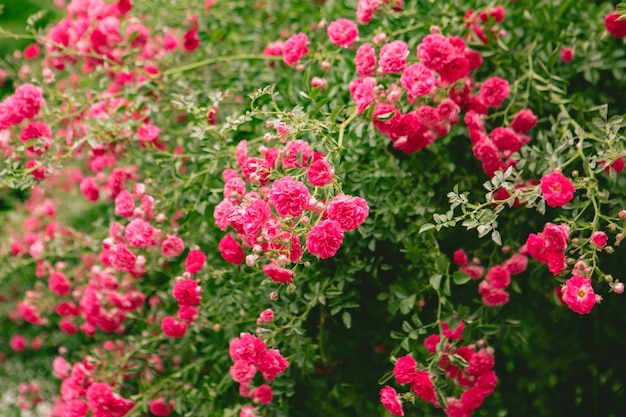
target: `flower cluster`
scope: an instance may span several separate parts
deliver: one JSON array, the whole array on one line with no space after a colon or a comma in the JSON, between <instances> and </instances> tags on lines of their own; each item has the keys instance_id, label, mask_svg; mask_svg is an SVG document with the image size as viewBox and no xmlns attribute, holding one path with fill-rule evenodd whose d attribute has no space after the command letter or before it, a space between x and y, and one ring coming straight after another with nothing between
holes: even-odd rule
<instances>
[{"instance_id":1,"label":"flower cluster","mask_svg":"<svg viewBox=\"0 0 626 417\"><path fill-rule=\"evenodd\" d=\"M236 156L240 171L229 169L223 170L224 188L224 198L214 209L214 219L219 228L225 231L230 226L237 234L237 239L228 233L219 241L219 249L222 256L228 263L239 264L246 260L246 265L253 266L262 256L270 262L263 265L263 270L273 281L287 284L293 280L293 271L284 266L299 262L303 254L301 236L305 236L305 246L309 253L324 259L334 256L341 246L345 232L354 231L366 218L370 209L363 198L340 194L333 197L325 203L313 197L307 184L293 177L305 175L309 184L316 189L324 189L333 182L333 168L324 158L323 154L314 151L306 141L299 139L287 141L288 128L282 128L277 136L285 145L269 148L263 146L259 148L262 158L251 156L246 140L239 143ZM293 175L285 175L273 181L269 178L282 170L287 171ZM241 245L252 250L252 254L246 256Z\"/></svg>"},{"instance_id":2,"label":"flower cluster","mask_svg":"<svg viewBox=\"0 0 626 417\"><path fill-rule=\"evenodd\" d=\"M496 307L506 304L509 300L509 294L506 290L511 283L511 276L521 274L527 269L528 261L526 254L526 248L522 247L519 252L514 254L500 265L491 266L478 286L478 292L481 296L483 303L490 307ZM453 262L459 266L459 270L468 274L471 279L476 280L480 279L483 275L484 269L480 264L478 259L473 259L471 264L468 260L468 256L462 248L454 252Z\"/></svg>"},{"instance_id":3,"label":"flower cluster","mask_svg":"<svg viewBox=\"0 0 626 417\"><path fill-rule=\"evenodd\" d=\"M252 399L256 402L266 404L270 403L273 397L273 392L271 388L268 384L264 384L254 387L252 383L257 372L260 372L263 378L267 382L271 382L288 368L289 362L281 354L278 349L268 349L265 343L257 337L248 333L241 333L239 337L232 339L230 343L229 351L233 364L230 369L230 373L234 381L240 384L240 394L244 397Z\"/></svg>"},{"instance_id":4,"label":"flower cluster","mask_svg":"<svg viewBox=\"0 0 626 417\"><path fill-rule=\"evenodd\" d=\"M492 348L480 347L475 345L459 346L453 346L449 341L457 341L462 339L462 333L465 326L464 321L459 321L455 330L450 330L448 322L443 328L443 338L439 335L428 336L423 343L429 354L442 354L436 369L425 366L420 366L410 354L399 358L394 365L393 373L397 383L402 385L409 384L412 393L423 401L432 403L437 408L443 407L439 400L444 400L443 408L448 417L469 417L494 390L497 383L497 378L493 368L495 362ZM404 416L402 403L392 387L386 386L381 391L380 395L382 404L394 415ZM456 397L442 397L441 387L444 380L448 381L454 390L458 393Z\"/></svg>"},{"instance_id":5,"label":"flower cluster","mask_svg":"<svg viewBox=\"0 0 626 417\"><path fill-rule=\"evenodd\" d=\"M550 271L556 276L567 269L567 265L565 261L565 253L569 240L570 228L564 224L557 225L549 223L544 226L543 231L537 234L531 233L526 242L526 247L528 254L541 263L547 264Z\"/></svg>"}]
</instances>

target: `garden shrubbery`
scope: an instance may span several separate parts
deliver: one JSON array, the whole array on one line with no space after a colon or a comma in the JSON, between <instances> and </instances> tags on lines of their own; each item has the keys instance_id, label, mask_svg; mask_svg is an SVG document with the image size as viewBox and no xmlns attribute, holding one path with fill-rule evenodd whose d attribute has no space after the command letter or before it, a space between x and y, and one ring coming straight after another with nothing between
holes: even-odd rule
<instances>
[{"instance_id":1,"label":"garden shrubbery","mask_svg":"<svg viewBox=\"0 0 626 417\"><path fill-rule=\"evenodd\" d=\"M357 0L235 2L60 0L53 18L40 12L27 19L25 32L0 28L0 37L30 42L0 61L0 122L2 239L0 245L0 373L3 415L36 414L56 417L365 415L480 416L624 416L625 365L620 361L624 252L620 244L626 234L624 109L626 6L605 1Z\"/></svg>"}]
</instances>

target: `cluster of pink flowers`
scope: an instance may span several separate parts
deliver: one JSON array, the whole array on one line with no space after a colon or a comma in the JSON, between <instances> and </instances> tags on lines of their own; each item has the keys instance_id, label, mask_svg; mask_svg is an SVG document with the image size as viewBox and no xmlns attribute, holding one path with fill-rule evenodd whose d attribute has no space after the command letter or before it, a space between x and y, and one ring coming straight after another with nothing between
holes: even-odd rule
<instances>
[{"instance_id":1,"label":"cluster of pink flowers","mask_svg":"<svg viewBox=\"0 0 626 417\"><path fill-rule=\"evenodd\" d=\"M125 398L114 392L111 385L95 380L93 376L95 369L91 364L75 363L68 372L65 368L62 378L60 397L55 404L53 410L53 415L68 417L85 417L89 415L105 415L113 417L123 417L136 405L133 401ZM59 368L63 365L58 363Z\"/></svg>"},{"instance_id":2,"label":"cluster of pink flowers","mask_svg":"<svg viewBox=\"0 0 626 417\"><path fill-rule=\"evenodd\" d=\"M18 386L18 395L16 399L16 405L22 410L29 410L33 409L36 405L44 401L44 399L41 394L41 390L40 385L36 382L33 381L29 382L21 382Z\"/></svg>"},{"instance_id":3,"label":"cluster of pink flowers","mask_svg":"<svg viewBox=\"0 0 626 417\"><path fill-rule=\"evenodd\" d=\"M31 84L24 84L16 89L13 95L6 97L0 104L0 131L19 124L24 120L31 120L35 118L39 115L41 109L45 103L41 89ZM30 129L35 130L37 125L32 123Z\"/></svg>"},{"instance_id":4,"label":"cluster of pink flowers","mask_svg":"<svg viewBox=\"0 0 626 417\"><path fill-rule=\"evenodd\" d=\"M528 261L526 254L526 248L522 247L518 252L514 254L500 265L495 265L490 267L485 276L478 286L478 292L481 296L483 303L488 306L495 307L506 304L509 300L509 294L506 290L511 283L511 276L521 274L527 269ZM459 265L459 270L468 274L472 280L477 280L481 278L484 271L484 267L480 266L480 261L476 258L470 263L467 255L462 248L454 252L453 259L454 263Z\"/></svg>"},{"instance_id":5,"label":"cluster of pink flowers","mask_svg":"<svg viewBox=\"0 0 626 417\"><path fill-rule=\"evenodd\" d=\"M237 239L228 233L219 242L220 253L227 262L239 265L245 260L247 265L252 266L263 256L269 261L262 269L274 281L283 283L292 282L293 272L284 266L299 262L303 253L300 236L305 235L305 247L310 253L323 259L332 257L340 248L345 232L354 231L366 218L369 211L368 205L362 198L343 195L336 195L326 203L318 201L310 194L307 184L287 174L271 182L270 173L281 169L291 172L299 171L306 174L307 181L312 187L323 188L332 183L334 174L332 167L324 158L323 154L313 151L307 142L299 139L287 141L288 128L280 128L285 133L276 135L285 145L268 149L264 146L259 149L263 158L250 156L246 140L239 143L236 156L240 171L229 169L223 170L224 186L224 199L214 209L214 219L219 228L225 231L230 226L237 234ZM252 250L252 254L246 256L240 243Z\"/></svg>"},{"instance_id":6,"label":"cluster of pink flowers","mask_svg":"<svg viewBox=\"0 0 626 417\"><path fill-rule=\"evenodd\" d=\"M526 247L528 254L541 263L547 264L550 271L556 276L567 269L567 265L565 261L565 253L569 240L570 229L566 224L557 225L549 223L544 226L543 231L537 234L531 233L526 242Z\"/></svg>"},{"instance_id":7,"label":"cluster of pink flowers","mask_svg":"<svg viewBox=\"0 0 626 417\"><path fill-rule=\"evenodd\" d=\"M233 363L230 369L230 373L234 381L240 384L240 393L243 397L251 399L258 403L265 404L270 403L273 397L273 391L269 385L264 383L258 386L253 386L253 380L258 371L266 382L270 382L285 371L289 365L288 360L282 356L279 350L275 349L268 349L265 343L259 338L248 333L241 333L240 337L236 337L230 341L229 353ZM254 414L254 410L248 407L246 412Z\"/></svg>"},{"instance_id":8,"label":"cluster of pink flowers","mask_svg":"<svg viewBox=\"0 0 626 417\"><path fill-rule=\"evenodd\" d=\"M537 118L530 109L524 109L518 112L514 117L510 127L497 127L488 134L485 125L485 119L488 107L499 107L509 94L509 83L497 77L492 77L482 84L477 101L473 101L472 109L465 114L464 119L469 132L469 137L473 144L472 151L475 157L482 162L484 172L492 177L497 170L505 170L510 166L515 166L515 161L511 156L529 142L530 138L526 133L537 124Z\"/></svg>"},{"instance_id":9,"label":"cluster of pink flowers","mask_svg":"<svg viewBox=\"0 0 626 417\"><path fill-rule=\"evenodd\" d=\"M195 322L198 315L201 298L200 294L202 289L198 282L190 277L199 272L204 265L207 257L201 250L193 249L189 251L185 263L185 274L176 278L172 291L173 297L177 300L179 309L176 317L172 316L165 316L161 322L161 329L168 337L179 338L185 335L189 323ZM173 243L176 248L176 256L182 252L184 245L181 239L173 235L165 241L162 247L164 253L166 246L169 251Z\"/></svg>"},{"instance_id":10,"label":"cluster of pink flowers","mask_svg":"<svg viewBox=\"0 0 626 417\"><path fill-rule=\"evenodd\" d=\"M396 361L393 371L397 383L402 385L409 384L412 393L423 401L432 403L437 408L441 407L437 394L441 386L441 379L445 378L450 381L458 393L456 397L449 397L445 398L446 405L444 411L448 417L470 417L474 411L481 405L485 398L493 392L497 383L496 373L492 369L495 363L493 349L472 345L453 347L449 341L461 341L465 323L460 320L455 330L451 330L448 323L442 326L443 336L446 342L441 360L436 371L424 366L421 367L411 355L405 355ZM389 386L385 386L380 393L381 402L386 409L393 414L399 416L404 416L403 406L395 390ZM424 344L429 354L436 354L442 345L442 339L440 335L431 335L425 339ZM453 364L452 356L459 356L466 362L466 366Z\"/></svg>"},{"instance_id":11,"label":"cluster of pink flowers","mask_svg":"<svg viewBox=\"0 0 626 417\"><path fill-rule=\"evenodd\" d=\"M433 143L437 137L445 136L453 125L459 122L460 102L452 92L452 86L463 80L470 80L470 72L480 67L482 61L480 55L466 46L465 42L460 37L445 37L436 31L426 36L418 46L417 53L420 62L409 64L408 59L410 52L406 43L400 40L391 41L381 47L378 59L378 71L375 47L367 43L358 48L355 57L356 70L359 77L350 84L350 92L360 114L364 111L374 103L373 125L382 133L390 138L395 148L407 153L413 153ZM400 86L392 83L386 90L374 76L376 72L382 76L389 74L400 74ZM405 91L408 102L418 108L406 113L401 112L395 104L402 96ZM448 99L444 97L450 92Z\"/></svg>"}]
</instances>

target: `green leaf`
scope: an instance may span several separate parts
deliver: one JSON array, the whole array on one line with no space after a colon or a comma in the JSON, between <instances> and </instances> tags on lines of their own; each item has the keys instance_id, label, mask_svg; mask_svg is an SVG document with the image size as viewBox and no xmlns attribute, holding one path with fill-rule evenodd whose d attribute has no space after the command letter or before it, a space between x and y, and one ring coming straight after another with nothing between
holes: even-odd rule
<instances>
[{"instance_id":1,"label":"green leaf","mask_svg":"<svg viewBox=\"0 0 626 417\"><path fill-rule=\"evenodd\" d=\"M456 285L462 285L470 281L471 277L466 273L461 271L455 271L453 274L453 280Z\"/></svg>"},{"instance_id":2,"label":"green leaf","mask_svg":"<svg viewBox=\"0 0 626 417\"><path fill-rule=\"evenodd\" d=\"M400 306L400 312L403 314L407 314L412 310L415 305L416 299L416 294L414 294L409 297L408 297L401 301Z\"/></svg>"},{"instance_id":3,"label":"green leaf","mask_svg":"<svg viewBox=\"0 0 626 417\"><path fill-rule=\"evenodd\" d=\"M439 291L442 275L440 274L436 274L432 276L431 275L429 282L432 287L437 291Z\"/></svg>"},{"instance_id":4,"label":"green leaf","mask_svg":"<svg viewBox=\"0 0 626 417\"><path fill-rule=\"evenodd\" d=\"M350 312L346 311L344 311L344 312L342 315L342 319L343 323L347 329L350 329L351 327L351 320L352 320Z\"/></svg>"},{"instance_id":5,"label":"green leaf","mask_svg":"<svg viewBox=\"0 0 626 417\"><path fill-rule=\"evenodd\" d=\"M492 324L485 324L487 325L482 325L478 326L478 330L480 330L483 334L488 335L494 335L498 332L500 328L498 325Z\"/></svg>"},{"instance_id":6,"label":"green leaf","mask_svg":"<svg viewBox=\"0 0 626 417\"><path fill-rule=\"evenodd\" d=\"M418 233L422 233L428 230L435 228L435 225L434 225L430 223L424 223L420 228Z\"/></svg>"},{"instance_id":7,"label":"green leaf","mask_svg":"<svg viewBox=\"0 0 626 417\"><path fill-rule=\"evenodd\" d=\"M385 384L385 383L391 379L394 375L393 371L390 371L385 374L378 380L378 384L381 385Z\"/></svg>"}]
</instances>

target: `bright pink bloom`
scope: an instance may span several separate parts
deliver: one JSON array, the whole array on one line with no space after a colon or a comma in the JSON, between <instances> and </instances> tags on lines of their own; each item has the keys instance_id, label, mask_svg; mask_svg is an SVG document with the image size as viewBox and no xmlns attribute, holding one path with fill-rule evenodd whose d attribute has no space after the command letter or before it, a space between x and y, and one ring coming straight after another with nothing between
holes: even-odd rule
<instances>
[{"instance_id":1,"label":"bright pink bloom","mask_svg":"<svg viewBox=\"0 0 626 417\"><path fill-rule=\"evenodd\" d=\"M162 319L161 324L161 328L163 332L166 336L174 338L178 338L183 337L186 332L188 324L186 322L178 321L175 317L171 316L167 316Z\"/></svg>"},{"instance_id":2,"label":"bright pink bloom","mask_svg":"<svg viewBox=\"0 0 626 417\"><path fill-rule=\"evenodd\" d=\"M229 348L229 353L234 363L239 360L243 360L249 363L256 365L266 353L266 346L261 339L249 333L241 333L240 337L236 337L231 340Z\"/></svg>"},{"instance_id":3,"label":"bright pink bloom","mask_svg":"<svg viewBox=\"0 0 626 417\"><path fill-rule=\"evenodd\" d=\"M553 171L552 173L543 176L541 179L540 187L547 204L551 207L559 207L565 205L571 201L576 190L572 182L559 171Z\"/></svg>"},{"instance_id":4,"label":"bright pink bloom","mask_svg":"<svg viewBox=\"0 0 626 417\"><path fill-rule=\"evenodd\" d=\"M83 177L80 183L80 190L84 197L89 201L96 202L99 198L99 189L95 180L95 178L91 177Z\"/></svg>"},{"instance_id":5,"label":"bright pink bloom","mask_svg":"<svg viewBox=\"0 0 626 417\"><path fill-rule=\"evenodd\" d=\"M511 275L515 275L520 274L527 269L528 261L528 257L522 254L514 254L511 258L504 262L504 266L509 272Z\"/></svg>"},{"instance_id":6,"label":"bright pink bloom","mask_svg":"<svg viewBox=\"0 0 626 417\"><path fill-rule=\"evenodd\" d=\"M26 340L23 336L19 335L14 335L10 338L9 345L12 350L16 351L17 352L21 352L25 350L27 344Z\"/></svg>"},{"instance_id":7,"label":"bright pink bloom","mask_svg":"<svg viewBox=\"0 0 626 417\"><path fill-rule=\"evenodd\" d=\"M149 407L150 412L156 416L163 417L170 415L173 410L173 406L174 404L172 399L169 403L169 405L163 397L160 397L150 400Z\"/></svg>"},{"instance_id":8,"label":"bright pink bloom","mask_svg":"<svg viewBox=\"0 0 626 417\"><path fill-rule=\"evenodd\" d=\"M56 376L61 379L66 379L69 374L71 370L71 365L66 359L61 356L56 356L52 363L53 371Z\"/></svg>"},{"instance_id":9,"label":"bright pink bloom","mask_svg":"<svg viewBox=\"0 0 626 417\"><path fill-rule=\"evenodd\" d=\"M376 67L376 54L374 48L370 44L366 43L358 48L355 55L355 61L356 71L358 75L362 77L366 77L375 75Z\"/></svg>"},{"instance_id":10,"label":"bright pink bloom","mask_svg":"<svg viewBox=\"0 0 626 417\"><path fill-rule=\"evenodd\" d=\"M263 376L267 381L271 381L278 375L285 371L288 366L289 366L289 362L285 359L277 349L269 349L265 354L260 357L257 365L260 372L262 372Z\"/></svg>"},{"instance_id":11,"label":"bright pink bloom","mask_svg":"<svg viewBox=\"0 0 626 417\"><path fill-rule=\"evenodd\" d=\"M481 103L489 107L500 107L504 101L508 97L510 90L509 83L504 79L497 77L491 77L482 84L480 89L479 96Z\"/></svg>"},{"instance_id":12,"label":"bright pink bloom","mask_svg":"<svg viewBox=\"0 0 626 417\"><path fill-rule=\"evenodd\" d=\"M380 400L382 404L388 411L394 415L399 416L404 416L403 406L397 395L396 390L389 386L385 386L380 392Z\"/></svg>"},{"instance_id":13,"label":"bright pink bloom","mask_svg":"<svg viewBox=\"0 0 626 417\"><path fill-rule=\"evenodd\" d=\"M34 43L29 45L24 49L23 53L26 60L30 60L34 59L39 55L41 50L40 46L36 43Z\"/></svg>"},{"instance_id":14,"label":"bright pink bloom","mask_svg":"<svg viewBox=\"0 0 626 417\"><path fill-rule=\"evenodd\" d=\"M250 382L256 373L257 371L256 367L252 364L244 360L236 360L230 369L230 374L234 381L242 384L246 384Z\"/></svg>"},{"instance_id":15,"label":"bright pink bloom","mask_svg":"<svg viewBox=\"0 0 626 417\"><path fill-rule=\"evenodd\" d=\"M441 339L440 335L436 334L432 334L425 338L423 343L425 348L427 349L427 352L431 354L436 352Z\"/></svg>"},{"instance_id":16,"label":"bright pink bloom","mask_svg":"<svg viewBox=\"0 0 626 417\"><path fill-rule=\"evenodd\" d=\"M199 304L201 299L200 294L201 288L196 281L191 279L176 282L173 288L172 293L173 297L178 301L179 305L195 306Z\"/></svg>"},{"instance_id":17,"label":"bright pink bloom","mask_svg":"<svg viewBox=\"0 0 626 417\"><path fill-rule=\"evenodd\" d=\"M262 322L272 322L274 319L274 314L272 309L268 308L269 309L266 309L260 313L259 320Z\"/></svg>"},{"instance_id":18,"label":"bright pink bloom","mask_svg":"<svg viewBox=\"0 0 626 417\"><path fill-rule=\"evenodd\" d=\"M317 187L322 187L329 184L333 182L334 176L334 171L332 166L324 159L318 159L311 163L307 171L307 178L310 184Z\"/></svg>"},{"instance_id":19,"label":"bright pink bloom","mask_svg":"<svg viewBox=\"0 0 626 417\"><path fill-rule=\"evenodd\" d=\"M434 404L437 404L436 392L435 391L434 386L427 371L418 371L416 375L411 382L411 390L419 397L424 401L430 402Z\"/></svg>"},{"instance_id":20,"label":"bright pink bloom","mask_svg":"<svg viewBox=\"0 0 626 417\"><path fill-rule=\"evenodd\" d=\"M69 294L71 288L71 284L67 277L63 273L59 272L55 272L50 275L48 281L48 285L50 290L55 293L61 296Z\"/></svg>"},{"instance_id":21,"label":"bright pink bloom","mask_svg":"<svg viewBox=\"0 0 626 417\"><path fill-rule=\"evenodd\" d=\"M310 198L308 188L302 182L294 180L288 175L274 182L270 191L270 201L276 209L276 212L281 216L285 216L290 215L294 217L300 216L307 206Z\"/></svg>"},{"instance_id":22,"label":"bright pink bloom","mask_svg":"<svg viewBox=\"0 0 626 417\"><path fill-rule=\"evenodd\" d=\"M153 142L157 141L160 135L160 129L156 126L150 124L146 124L139 127L137 131L137 135L140 142L146 143L147 142Z\"/></svg>"},{"instance_id":23,"label":"bright pink bloom","mask_svg":"<svg viewBox=\"0 0 626 417\"><path fill-rule=\"evenodd\" d=\"M133 219L126 227L125 232L125 236L128 242L131 246L139 248L148 246L154 244L154 228L147 222L141 219Z\"/></svg>"},{"instance_id":24,"label":"bright pink bloom","mask_svg":"<svg viewBox=\"0 0 626 417\"><path fill-rule=\"evenodd\" d=\"M590 239L593 244L598 248L602 249L603 248L607 245L608 237L605 232L599 231L595 231L592 235Z\"/></svg>"},{"instance_id":25,"label":"bright pink bloom","mask_svg":"<svg viewBox=\"0 0 626 417\"><path fill-rule=\"evenodd\" d=\"M263 271L274 281L282 283L287 283L292 282L293 278L293 271L285 268L281 268L274 262L263 266Z\"/></svg>"},{"instance_id":26,"label":"bright pink bloom","mask_svg":"<svg viewBox=\"0 0 626 417\"><path fill-rule=\"evenodd\" d=\"M273 392L270 386L266 384L263 384L256 389L253 394L253 398L256 400L260 401L262 404L266 404L270 403L273 397Z\"/></svg>"},{"instance_id":27,"label":"bright pink bloom","mask_svg":"<svg viewBox=\"0 0 626 417\"><path fill-rule=\"evenodd\" d=\"M285 42L283 46L283 56L284 62L291 66L295 65L297 61L306 55L309 51L307 46L308 42L308 38L306 34L302 33L298 33L293 35L289 38Z\"/></svg>"},{"instance_id":28,"label":"bright pink bloom","mask_svg":"<svg viewBox=\"0 0 626 417\"><path fill-rule=\"evenodd\" d=\"M620 15L614 12L609 13L605 18L605 25L606 29L610 34L616 38L621 38L626 37L626 20L617 21Z\"/></svg>"},{"instance_id":29,"label":"bright pink bloom","mask_svg":"<svg viewBox=\"0 0 626 417\"><path fill-rule=\"evenodd\" d=\"M352 231L362 224L369 214L369 208L366 201L359 197L353 197L346 195L339 195L334 197L328 205L326 211L328 219L337 221L341 226L343 231Z\"/></svg>"},{"instance_id":30,"label":"bright pink bloom","mask_svg":"<svg viewBox=\"0 0 626 417\"><path fill-rule=\"evenodd\" d=\"M161 252L163 256L170 257L175 257L181 254L185 247L183 240L177 236L170 236L163 241L161 245Z\"/></svg>"},{"instance_id":31,"label":"bright pink bloom","mask_svg":"<svg viewBox=\"0 0 626 417\"><path fill-rule=\"evenodd\" d=\"M351 96L357 106L358 113L362 113L375 101L374 88L376 85L376 79L372 77L361 77L351 82L349 88Z\"/></svg>"},{"instance_id":32,"label":"bright pink bloom","mask_svg":"<svg viewBox=\"0 0 626 417\"><path fill-rule=\"evenodd\" d=\"M113 267L121 271L130 272L133 268L135 264L136 259L136 255L131 251L123 244L117 244L112 247L110 251L110 255L109 259Z\"/></svg>"},{"instance_id":33,"label":"bright pink bloom","mask_svg":"<svg viewBox=\"0 0 626 417\"><path fill-rule=\"evenodd\" d=\"M565 285L562 288L562 298L571 310L580 314L587 314L591 312L596 302L595 294L591 283L591 279L583 276L574 276L566 281Z\"/></svg>"},{"instance_id":34,"label":"bright pink bloom","mask_svg":"<svg viewBox=\"0 0 626 417\"><path fill-rule=\"evenodd\" d=\"M498 288L493 287L488 281L484 280L479 285L478 291L482 298L483 303L488 306L493 307L501 306L505 304L509 301L509 295L504 289Z\"/></svg>"},{"instance_id":35,"label":"bright pink bloom","mask_svg":"<svg viewBox=\"0 0 626 417\"><path fill-rule=\"evenodd\" d=\"M231 234L226 234L220 241L218 245L218 249L223 259L232 264L237 265L241 264L245 258L245 255L242 249L240 244L235 240Z\"/></svg>"},{"instance_id":36,"label":"bright pink bloom","mask_svg":"<svg viewBox=\"0 0 626 417\"><path fill-rule=\"evenodd\" d=\"M517 152L525 143L525 138L522 136L517 134L513 129L501 127L496 127L491 133L491 137L492 141L500 150L504 151L513 152Z\"/></svg>"},{"instance_id":37,"label":"bright pink bloom","mask_svg":"<svg viewBox=\"0 0 626 417\"><path fill-rule=\"evenodd\" d=\"M328 219L320 222L311 229L306 238L306 246L308 251L312 254L324 259L334 256L337 251L338 251L343 240L344 234L342 227L337 221Z\"/></svg>"},{"instance_id":38,"label":"bright pink bloom","mask_svg":"<svg viewBox=\"0 0 626 417\"><path fill-rule=\"evenodd\" d=\"M511 123L511 128L519 133L525 133L536 126L538 119L538 117L533 113L531 109L523 109L518 112Z\"/></svg>"},{"instance_id":39,"label":"bright pink bloom","mask_svg":"<svg viewBox=\"0 0 626 417\"><path fill-rule=\"evenodd\" d=\"M454 252L453 257L453 262L457 265L461 266L467 264L468 262L468 257L466 253L463 249L459 249Z\"/></svg>"},{"instance_id":40,"label":"bright pink bloom","mask_svg":"<svg viewBox=\"0 0 626 417\"><path fill-rule=\"evenodd\" d=\"M13 101L14 111L22 118L31 119L38 115L40 110L44 103L43 95L41 89L30 84L25 84L17 88L13 96Z\"/></svg>"},{"instance_id":41,"label":"bright pink bloom","mask_svg":"<svg viewBox=\"0 0 626 417\"><path fill-rule=\"evenodd\" d=\"M466 325L464 321L459 320L454 330L450 329L450 325L446 322L442 322L442 331L445 337L451 340L461 340L463 331Z\"/></svg>"},{"instance_id":42,"label":"bright pink bloom","mask_svg":"<svg viewBox=\"0 0 626 417\"><path fill-rule=\"evenodd\" d=\"M509 271L505 267L501 266L494 266L486 273L485 279L495 288L505 289L510 285L511 279Z\"/></svg>"},{"instance_id":43,"label":"bright pink bloom","mask_svg":"<svg viewBox=\"0 0 626 417\"><path fill-rule=\"evenodd\" d=\"M197 318L199 307L194 308L194 307L186 305L180 305L177 314L178 318L183 321L188 322L194 322Z\"/></svg>"},{"instance_id":44,"label":"bright pink bloom","mask_svg":"<svg viewBox=\"0 0 626 417\"><path fill-rule=\"evenodd\" d=\"M206 259L206 255L202 251L198 250L191 250L188 254L185 263L185 271L194 274L200 271L204 265Z\"/></svg>"},{"instance_id":45,"label":"bright pink bloom","mask_svg":"<svg viewBox=\"0 0 626 417\"><path fill-rule=\"evenodd\" d=\"M270 207L265 200L257 199L250 204L246 209L243 218L243 226L245 233L252 236L256 234L261 228L271 213Z\"/></svg>"},{"instance_id":46,"label":"bright pink bloom","mask_svg":"<svg viewBox=\"0 0 626 417\"><path fill-rule=\"evenodd\" d=\"M132 216L134 212L135 206L134 198L128 190L122 190L116 197L114 201L115 205L115 214L119 216L127 218Z\"/></svg>"},{"instance_id":47,"label":"bright pink bloom","mask_svg":"<svg viewBox=\"0 0 626 417\"><path fill-rule=\"evenodd\" d=\"M451 84L457 81L469 76L470 68L470 61L464 57L459 56L454 58L443 67L439 72L441 81L445 83L449 83Z\"/></svg>"},{"instance_id":48,"label":"bright pink bloom","mask_svg":"<svg viewBox=\"0 0 626 417\"><path fill-rule=\"evenodd\" d=\"M382 74L400 73L405 69L407 60L409 53L408 47L406 43L397 39L396 41L386 44L381 48L379 60L379 67Z\"/></svg>"},{"instance_id":49,"label":"bright pink bloom","mask_svg":"<svg viewBox=\"0 0 626 417\"><path fill-rule=\"evenodd\" d=\"M574 52L572 48L566 47L562 47L560 54L562 61L568 63L572 61L574 57Z\"/></svg>"},{"instance_id":50,"label":"bright pink bloom","mask_svg":"<svg viewBox=\"0 0 626 417\"><path fill-rule=\"evenodd\" d=\"M407 91L410 96L417 97L425 96L433 93L436 89L437 85L437 81L432 71L422 64L416 63L407 67L402 74L401 79L401 84Z\"/></svg>"},{"instance_id":51,"label":"bright pink bloom","mask_svg":"<svg viewBox=\"0 0 626 417\"><path fill-rule=\"evenodd\" d=\"M355 43L358 33L358 26L351 20L342 18L330 23L327 29L327 33L332 43L341 47L348 47Z\"/></svg>"},{"instance_id":52,"label":"bright pink bloom","mask_svg":"<svg viewBox=\"0 0 626 417\"><path fill-rule=\"evenodd\" d=\"M440 34L431 34L424 37L417 49L417 54L423 65L432 70L439 72L455 58L455 51L454 47L448 38Z\"/></svg>"},{"instance_id":53,"label":"bright pink bloom","mask_svg":"<svg viewBox=\"0 0 626 417\"><path fill-rule=\"evenodd\" d=\"M406 355L399 358L396 362L393 370L394 376L396 380L399 384L411 383L417 375L417 363L413 357L409 355Z\"/></svg>"}]
</instances>

